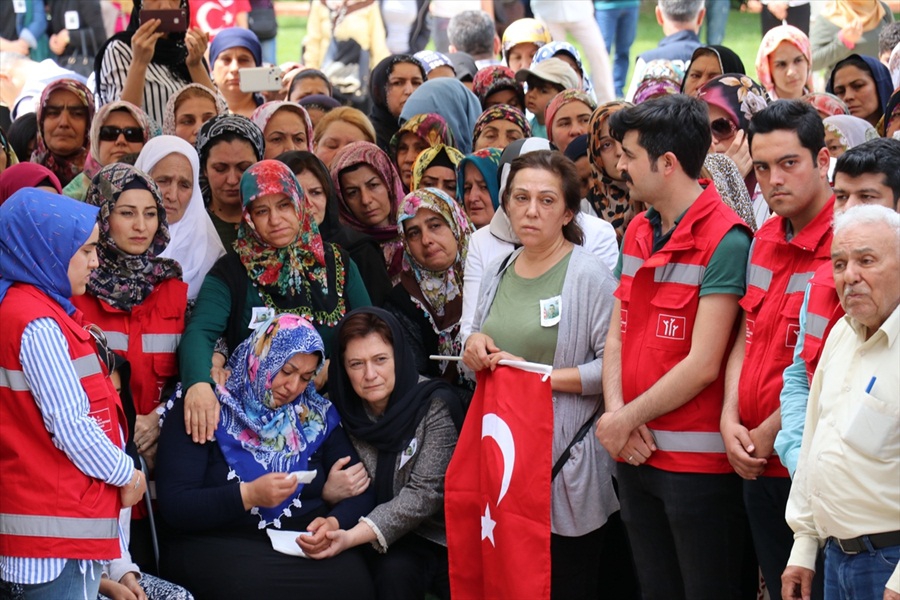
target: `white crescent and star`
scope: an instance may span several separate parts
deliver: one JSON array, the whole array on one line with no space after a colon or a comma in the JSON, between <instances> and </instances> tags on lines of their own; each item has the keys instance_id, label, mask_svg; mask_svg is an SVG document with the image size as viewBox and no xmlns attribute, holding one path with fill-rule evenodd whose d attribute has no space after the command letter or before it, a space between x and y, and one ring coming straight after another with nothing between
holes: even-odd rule
<instances>
[{"instance_id":1,"label":"white crescent and star","mask_svg":"<svg viewBox=\"0 0 900 600\"><path fill-rule=\"evenodd\" d=\"M489 437L494 439L500 449L503 461L503 472L500 489L496 505L499 505L508 490L515 462L515 442L511 431L506 422L495 413L488 413L483 416L482 423L482 439ZM496 523L491 517L489 505L486 504L485 513L481 519L481 540L488 539L494 545L493 531Z\"/></svg>"}]
</instances>

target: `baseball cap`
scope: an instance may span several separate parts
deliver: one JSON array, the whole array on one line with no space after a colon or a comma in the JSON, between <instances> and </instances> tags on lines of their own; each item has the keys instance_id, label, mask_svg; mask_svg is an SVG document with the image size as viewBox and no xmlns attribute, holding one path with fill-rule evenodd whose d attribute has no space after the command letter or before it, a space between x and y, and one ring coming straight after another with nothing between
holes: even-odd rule
<instances>
[{"instance_id":1,"label":"baseball cap","mask_svg":"<svg viewBox=\"0 0 900 600\"><path fill-rule=\"evenodd\" d=\"M535 77L561 86L565 89L580 89L580 85L577 74L571 66L562 60L557 58L549 58L537 64L532 64L530 68L522 69L517 72L515 76L517 81L524 83L531 77Z\"/></svg>"}]
</instances>

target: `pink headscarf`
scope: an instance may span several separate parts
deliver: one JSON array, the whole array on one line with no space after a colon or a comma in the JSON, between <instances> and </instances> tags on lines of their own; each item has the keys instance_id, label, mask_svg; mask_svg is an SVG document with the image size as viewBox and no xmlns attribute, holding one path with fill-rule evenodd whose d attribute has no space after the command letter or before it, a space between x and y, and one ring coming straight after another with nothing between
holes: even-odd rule
<instances>
[{"instance_id":1,"label":"pink headscarf","mask_svg":"<svg viewBox=\"0 0 900 600\"><path fill-rule=\"evenodd\" d=\"M795 46L805 56L808 66L808 75L805 87L807 93L813 90L812 65L811 47L809 38L799 29L791 25L780 25L769 30L761 41L756 60L756 68L758 79L773 100L777 99L768 56L783 42L788 42Z\"/></svg>"}]
</instances>

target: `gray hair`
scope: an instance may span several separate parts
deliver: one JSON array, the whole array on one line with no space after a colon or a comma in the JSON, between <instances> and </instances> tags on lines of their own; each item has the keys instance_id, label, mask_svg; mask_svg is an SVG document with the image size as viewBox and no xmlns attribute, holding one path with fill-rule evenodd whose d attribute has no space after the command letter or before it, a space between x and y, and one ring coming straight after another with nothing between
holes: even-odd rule
<instances>
[{"instance_id":1,"label":"gray hair","mask_svg":"<svg viewBox=\"0 0 900 600\"><path fill-rule=\"evenodd\" d=\"M701 10L705 5L705 0L658 0L658 5L664 17L670 21L682 23L690 22L696 20ZM723 0L713 0L717 2Z\"/></svg>"},{"instance_id":2,"label":"gray hair","mask_svg":"<svg viewBox=\"0 0 900 600\"><path fill-rule=\"evenodd\" d=\"M496 31L494 22L488 13L478 10L468 10L455 15L450 21L448 27L448 36L450 44L454 46L456 51L466 53L475 57L493 54L494 42Z\"/></svg>"},{"instance_id":3,"label":"gray hair","mask_svg":"<svg viewBox=\"0 0 900 600\"><path fill-rule=\"evenodd\" d=\"M833 232L835 236L849 228L858 225L874 225L882 223L894 230L900 243L900 213L881 205L867 204L855 206L837 215L834 221Z\"/></svg>"}]
</instances>

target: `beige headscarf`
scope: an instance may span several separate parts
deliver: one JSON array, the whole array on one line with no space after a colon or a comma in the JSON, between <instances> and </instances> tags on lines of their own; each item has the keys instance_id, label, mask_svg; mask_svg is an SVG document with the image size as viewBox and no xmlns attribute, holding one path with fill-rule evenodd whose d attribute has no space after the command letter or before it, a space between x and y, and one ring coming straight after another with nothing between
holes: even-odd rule
<instances>
[{"instance_id":1,"label":"beige headscarf","mask_svg":"<svg viewBox=\"0 0 900 600\"><path fill-rule=\"evenodd\" d=\"M870 31L876 28L885 15L885 10L880 0L830 0L823 9L820 16L842 29L857 19L861 19L863 32Z\"/></svg>"}]
</instances>

